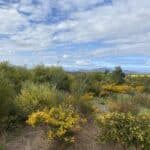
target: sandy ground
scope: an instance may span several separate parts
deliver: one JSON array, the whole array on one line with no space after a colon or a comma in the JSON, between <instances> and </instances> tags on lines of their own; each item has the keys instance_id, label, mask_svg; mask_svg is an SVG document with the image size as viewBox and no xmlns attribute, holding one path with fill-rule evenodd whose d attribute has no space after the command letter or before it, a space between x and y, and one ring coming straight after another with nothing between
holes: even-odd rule
<instances>
[{"instance_id":1,"label":"sandy ground","mask_svg":"<svg viewBox=\"0 0 150 150\"><path fill-rule=\"evenodd\" d=\"M77 140L75 144L68 147L64 147L64 146L57 143L51 143L47 140L42 131L42 130L39 129L25 128L23 132L19 133L21 134L17 136L16 135L12 136L7 136L7 139L6 136L1 137L0 141L6 145L6 150L122 150L119 148L115 147L112 145L103 145L97 144L96 140L97 130L93 124L89 123L88 122L76 136L77 138Z\"/></svg>"}]
</instances>

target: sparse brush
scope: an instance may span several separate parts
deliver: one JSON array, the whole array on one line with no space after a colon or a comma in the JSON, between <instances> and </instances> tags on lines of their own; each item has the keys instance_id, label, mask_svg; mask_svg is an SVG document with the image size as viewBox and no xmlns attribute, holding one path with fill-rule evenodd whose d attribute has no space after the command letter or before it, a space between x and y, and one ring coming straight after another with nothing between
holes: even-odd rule
<instances>
[{"instance_id":1,"label":"sparse brush","mask_svg":"<svg viewBox=\"0 0 150 150\"><path fill-rule=\"evenodd\" d=\"M111 99L108 103L109 110L112 112L121 112L126 113L130 112L134 114L137 114L139 111L139 107L133 100L132 96L122 95L118 95L120 96L116 97L116 99L112 100Z\"/></svg>"}]
</instances>

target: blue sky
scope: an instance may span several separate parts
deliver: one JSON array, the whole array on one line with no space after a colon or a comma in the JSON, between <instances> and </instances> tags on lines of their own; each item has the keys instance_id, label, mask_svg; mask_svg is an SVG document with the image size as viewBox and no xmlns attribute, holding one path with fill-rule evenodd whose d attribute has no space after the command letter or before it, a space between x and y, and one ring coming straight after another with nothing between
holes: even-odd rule
<instances>
[{"instance_id":1,"label":"blue sky","mask_svg":"<svg viewBox=\"0 0 150 150\"><path fill-rule=\"evenodd\" d=\"M0 61L9 61L14 64L19 65L26 65L30 67L41 63L49 66L60 65L69 70L80 69L88 69L106 67L112 67L120 65L123 69L141 72L150 72L150 0L72 0L0 0Z\"/></svg>"}]
</instances>

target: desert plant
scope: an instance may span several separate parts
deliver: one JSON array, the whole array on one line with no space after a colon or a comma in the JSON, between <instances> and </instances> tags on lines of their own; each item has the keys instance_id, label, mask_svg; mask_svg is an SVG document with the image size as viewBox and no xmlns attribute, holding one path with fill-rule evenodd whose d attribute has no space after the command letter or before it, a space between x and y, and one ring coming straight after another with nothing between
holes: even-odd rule
<instances>
[{"instance_id":1,"label":"desert plant","mask_svg":"<svg viewBox=\"0 0 150 150\"><path fill-rule=\"evenodd\" d=\"M26 117L34 111L40 110L44 108L45 107L50 107L61 104L65 98L66 97L64 93L62 92L60 92L54 88L50 88L48 84L41 84L29 82L28 82L24 83L24 84L20 94L17 96L16 101L17 104L23 118Z\"/></svg>"},{"instance_id":2,"label":"desert plant","mask_svg":"<svg viewBox=\"0 0 150 150\"><path fill-rule=\"evenodd\" d=\"M48 83L52 86L55 86L56 88L56 89L68 91L70 90L70 82L68 74L60 67L46 67L43 65L37 65L36 67L31 70L32 75L32 79L34 82L43 83Z\"/></svg>"},{"instance_id":3,"label":"desert plant","mask_svg":"<svg viewBox=\"0 0 150 150\"><path fill-rule=\"evenodd\" d=\"M15 106L14 102L15 96L15 92L13 87L9 81L9 80L6 79L4 75L3 77L3 74L0 74L0 130L7 125L8 122L7 121L8 116L12 115L15 111Z\"/></svg>"},{"instance_id":4,"label":"desert plant","mask_svg":"<svg viewBox=\"0 0 150 150\"><path fill-rule=\"evenodd\" d=\"M113 70L112 75L112 77L113 81L117 84L121 84L125 82L125 74L122 70L121 67L117 67Z\"/></svg>"},{"instance_id":5,"label":"desert plant","mask_svg":"<svg viewBox=\"0 0 150 150\"><path fill-rule=\"evenodd\" d=\"M120 113L114 112L116 113L108 113L101 115L97 118L97 123L99 130L100 128L100 133L98 137L98 141L103 143L118 143L122 145L125 149L130 149L128 148L134 149L138 149L148 150L150 146L150 118L149 114L144 114L136 116L135 116L130 113Z\"/></svg>"},{"instance_id":6,"label":"desert plant","mask_svg":"<svg viewBox=\"0 0 150 150\"><path fill-rule=\"evenodd\" d=\"M0 145L0 150L6 150L6 149L5 145L1 144Z\"/></svg>"},{"instance_id":7,"label":"desert plant","mask_svg":"<svg viewBox=\"0 0 150 150\"><path fill-rule=\"evenodd\" d=\"M133 101L139 105L143 107L150 108L150 95L145 93L136 93L133 97Z\"/></svg>"},{"instance_id":8,"label":"desert plant","mask_svg":"<svg viewBox=\"0 0 150 150\"><path fill-rule=\"evenodd\" d=\"M46 132L50 141L53 140L55 140L66 143L73 143L75 142L75 138L74 135L77 130L81 128L80 127L79 123L84 121L80 117L73 109L73 107L69 106L61 105L57 107L53 107L50 109L45 109L42 111L33 112L29 117L27 121L28 124L33 126L34 127L39 125L43 125L47 127L47 128Z\"/></svg>"},{"instance_id":9,"label":"desert plant","mask_svg":"<svg viewBox=\"0 0 150 150\"><path fill-rule=\"evenodd\" d=\"M136 104L132 96L128 95L125 95L121 94L116 96L115 95L115 99L109 100L108 103L109 110L112 112L119 112L126 113L130 112L134 114L137 114L140 110L139 105L137 105L137 102Z\"/></svg>"}]
</instances>

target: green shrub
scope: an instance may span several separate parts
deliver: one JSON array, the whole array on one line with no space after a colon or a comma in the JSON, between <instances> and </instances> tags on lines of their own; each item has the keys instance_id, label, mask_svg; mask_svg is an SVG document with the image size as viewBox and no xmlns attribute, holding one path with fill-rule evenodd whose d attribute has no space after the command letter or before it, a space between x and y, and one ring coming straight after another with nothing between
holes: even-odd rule
<instances>
[{"instance_id":1,"label":"green shrub","mask_svg":"<svg viewBox=\"0 0 150 150\"><path fill-rule=\"evenodd\" d=\"M13 87L9 81L10 80L7 80L3 74L0 74L0 131L2 127L3 128L7 123L7 119L5 119L9 117L8 116L12 115L15 111L15 103L14 105L15 93Z\"/></svg>"},{"instance_id":2,"label":"green shrub","mask_svg":"<svg viewBox=\"0 0 150 150\"><path fill-rule=\"evenodd\" d=\"M5 145L1 144L0 145L0 150L6 150Z\"/></svg>"},{"instance_id":3,"label":"green shrub","mask_svg":"<svg viewBox=\"0 0 150 150\"><path fill-rule=\"evenodd\" d=\"M23 82L27 80L29 80L30 75L30 71L24 67L16 66L12 65L7 62L3 62L1 63L0 64L0 72L4 74L5 78L9 80L14 87L14 88L17 93L20 92L21 87L22 83Z\"/></svg>"},{"instance_id":4,"label":"green shrub","mask_svg":"<svg viewBox=\"0 0 150 150\"><path fill-rule=\"evenodd\" d=\"M34 82L43 83L48 83L52 86L56 87L56 89L68 91L70 90L70 80L68 74L60 67L46 67L43 65L39 65L37 66L31 70L32 74L32 79Z\"/></svg>"},{"instance_id":5,"label":"green shrub","mask_svg":"<svg viewBox=\"0 0 150 150\"><path fill-rule=\"evenodd\" d=\"M129 149L129 148L133 149L137 149L137 148L145 150L148 150L150 146L150 118L149 114L144 114L136 116L135 116L130 113L120 113L114 112L116 113L108 113L101 115L97 118L97 123L99 130L100 134L99 132L98 141L101 143L118 143L122 145L125 149Z\"/></svg>"},{"instance_id":6,"label":"green shrub","mask_svg":"<svg viewBox=\"0 0 150 150\"><path fill-rule=\"evenodd\" d=\"M50 88L48 84L37 84L31 82L28 82L24 83L24 84L20 94L17 96L16 100L17 106L18 104L19 110L23 113L20 115L23 115L25 117L32 113L34 111L40 110L46 107L49 107L53 106L58 105L63 102L66 96L63 92L60 92L58 91L54 88Z\"/></svg>"},{"instance_id":7,"label":"green shrub","mask_svg":"<svg viewBox=\"0 0 150 150\"><path fill-rule=\"evenodd\" d=\"M73 95L69 97L68 97L67 101L81 114L87 117L89 117L95 114L98 110L98 109L95 104L94 104L92 100L94 99L92 97L85 94L86 95L80 96Z\"/></svg>"},{"instance_id":8,"label":"green shrub","mask_svg":"<svg viewBox=\"0 0 150 150\"><path fill-rule=\"evenodd\" d=\"M121 67L117 67L113 70L112 75L112 80L117 84L121 84L125 82L125 74L122 70Z\"/></svg>"}]
</instances>

